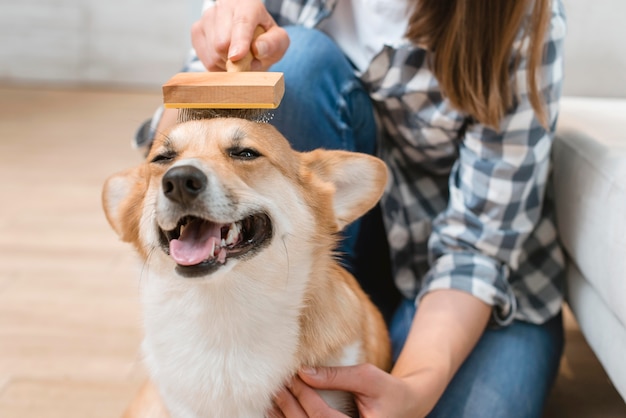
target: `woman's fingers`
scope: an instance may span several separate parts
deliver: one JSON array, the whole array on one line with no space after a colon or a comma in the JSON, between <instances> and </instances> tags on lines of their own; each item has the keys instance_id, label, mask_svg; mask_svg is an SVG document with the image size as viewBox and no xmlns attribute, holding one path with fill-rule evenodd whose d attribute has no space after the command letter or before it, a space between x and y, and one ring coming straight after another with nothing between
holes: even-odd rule
<instances>
[{"instance_id":1,"label":"woman's fingers","mask_svg":"<svg viewBox=\"0 0 626 418\"><path fill-rule=\"evenodd\" d=\"M255 58L261 64L259 69L266 70L281 59L289 47L290 41L286 31L281 27L274 25L271 28L261 35L257 37L252 46L252 51Z\"/></svg>"},{"instance_id":2,"label":"woman's fingers","mask_svg":"<svg viewBox=\"0 0 626 418\"><path fill-rule=\"evenodd\" d=\"M280 393L276 397L274 401L278 408L285 417L290 418L303 418L312 416L319 417L321 416L329 418L348 418L344 414L330 407L318 393L312 388L307 385L296 375Z\"/></svg>"},{"instance_id":3,"label":"woman's fingers","mask_svg":"<svg viewBox=\"0 0 626 418\"><path fill-rule=\"evenodd\" d=\"M373 365L365 363L360 365L341 367L323 367L301 370L299 375L306 384L319 389L347 391L357 395L368 396L378 394L383 388L380 386L389 378L388 374Z\"/></svg>"},{"instance_id":4,"label":"woman's fingers","mask_svg":"<svg viewBox=\"0 0 626 418\"><path fill-rule=\"evenodd\" d=\"M284 29L278 27L260 0L220 0L206 10L199 21L192 26L192 43L200 60L209 71L224 70L227 58L235 62L243 58L251 50L255 59L252 64L252 69L257 70L267 68L282 58L289 44L289 39ZM263 27L264 33L255 40L254 35L257 26Z\"/></svg>"},{"instance_id":5,"label":"woman's fingers","mask_svg":"<svg viewBox=\"0 0 626 418\"><path fill-rule=\"evenodd\" d=\"M270 416L275 417L302 418L308 417L306 413L293 393L288 388L284 387L276 394L274 401L274 409L270 415Z\"/></svg>"}]
</instances>

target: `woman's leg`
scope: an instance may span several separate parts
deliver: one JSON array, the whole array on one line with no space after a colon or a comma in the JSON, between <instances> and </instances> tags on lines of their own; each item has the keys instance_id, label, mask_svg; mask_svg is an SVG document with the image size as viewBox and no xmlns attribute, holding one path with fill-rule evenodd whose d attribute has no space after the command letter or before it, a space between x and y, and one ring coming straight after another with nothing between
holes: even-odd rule
<instances>
[{"instance_id":1,"label":"woman's leg","mask_svg":"<svg viewBox=\"0 0 626 418\"><path fill-rule=\"evenodd\" d=\"M291 43L285 56L269 70L284 73L285 83L285 95L279 107L273 113L272 123L291 143L294 148L300 151L308 151L316 148L339 149L374 154L376 146L376 126L373 114L373 108L368 94L354 73L354 69L346 57L333 41L320 31L295 26L285 28L289 35ZM355 222L344 231L344 240L339 250L344 254L344 261L350 269L353 263L355 242L358 233L359 223Z\"/></svg>"},{"instance_id":2,"label":"woman's leg","mask_svg":"<svg viewBox=\"0 0 626 418\"><path fill-rule=\"evenodd\" d=\"M354 68L336 44L328 36L317 30L294 26L285 28L289 35L291 43L284 57L269 70L284 73L285 83L285 94L280 106L274 112L274 116L270 123L277 127L281 133L289 139L296 150L307 151L317 148L340 149L374 154L376 145L376 128L371 100L361 82L354 74Z\"/></svg>"},{"instance_id":3,"label":"woman's leg","mask_svg":"<svg viewBox=\"0 0 626 418\"><path fill-rule=\"evenodd\" d=\"M538 325L517 321L507 327L498 329L487 329L470 355L458 371L429 417L434 418L446 417L467 418L541 418L546 399L557 373L563 349L563 328L561 314L543 324ZM410 322L415 310L411 301L405 301L395 314L391 327L391 334L394 341L394 354L398 351L397 347L404 343Z\"/></svg>"}]
</instances>

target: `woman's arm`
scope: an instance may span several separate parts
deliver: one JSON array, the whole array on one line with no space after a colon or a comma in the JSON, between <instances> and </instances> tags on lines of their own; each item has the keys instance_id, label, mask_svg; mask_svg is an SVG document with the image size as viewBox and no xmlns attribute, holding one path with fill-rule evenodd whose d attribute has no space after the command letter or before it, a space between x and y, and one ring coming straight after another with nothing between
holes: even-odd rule
<instances>
[{"instance_id":1,"label":"woman's arm","mask_svg":"<svg viewBox=\"0 0 626 418\"><path fill-rule=\"evenodd\" d=\"M491 307L468 293L451 289L431 291L421 299L405 345L391 373L392 375L405 381L411 386L419 401L421 415L428 413L435 405L456 372L473 348L485 329L491 313Z\"/></svg>"}]
</instances>

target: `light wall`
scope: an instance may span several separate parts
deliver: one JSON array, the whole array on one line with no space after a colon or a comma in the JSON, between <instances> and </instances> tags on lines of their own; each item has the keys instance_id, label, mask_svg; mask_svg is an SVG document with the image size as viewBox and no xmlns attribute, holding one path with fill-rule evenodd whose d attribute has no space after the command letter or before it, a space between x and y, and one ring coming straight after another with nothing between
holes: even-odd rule
<instances>
[{"instance_id":1,"label":"light wall","mask_svg":"<svg viewBox=\"0 0 626 418\"><path fill-rule=\"evenodd\" d=\"M568 32L566 40L565 61L566 68L565 75L565 95L588 96L626 97L626 26L623 21L626 16L626 0L564 0L568 21Z\"/></svg>"},{"instance_id":2,"label":"light wall","mask_svg":"<svg viewBox=\"0 0 626 418\"><path fill-rule=\"evenodd\" d=\"M189 48L189 26L201 3L196 0L0 0L0 81L114 85L151 88L159 85L172 74L180 69Z\"/></svg>"},{"instance_id":3,"label":"light wall","mask_svg":"<svg viewBox=\"0 0 626 418\"><path fill-rule=\"evenodd\" d=\"M180 69L189 47L189 29L191 22L199 16L202 0L0 0L0 82L22 82L112 84L125 86L155 88ZM626 27L622 23L626 10L626 0L564 0L568 16L569 30L566 45L566 70L565 95L626 97Z\"/></svg>"}]
</instances>

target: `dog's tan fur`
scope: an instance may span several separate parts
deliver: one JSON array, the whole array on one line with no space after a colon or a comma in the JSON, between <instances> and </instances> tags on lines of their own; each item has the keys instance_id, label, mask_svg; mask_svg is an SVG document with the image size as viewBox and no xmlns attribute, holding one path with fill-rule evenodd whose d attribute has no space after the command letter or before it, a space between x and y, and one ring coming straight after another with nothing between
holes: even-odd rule
<instances>
[{"instance_id":1,"label":"dog's tan fur","mask_svg":"<svg viewBox=\"0 0 626 418\"><path fill-rule=\"evenodd\" d=\"M132 243L144 262L143 295L145 326L144 352L151 375L174 418L209 416L263 416L276 390L302 366L343 365L367 362L384 369L390 367L390 350L386 329L381 315L353 278L338 262L335 250L339 231L375 205L385 186L387 174L384 164L374 157L341 151L318 150L308 153L294 152L284 137L269 125L235 119L215 119L182 123L156 141L145 163L107 179L103 192L103 205L110 224L123 240ZM207 174L209 185L193 212L219 223L233 222L255 211L266 213L272 224L272 236L267 244L245 257L228 259L215 270L200 277L182 277L176 263L158 243L158 229L171 230L187 209L173 203L164 196L162 178L171 168L190 165ZM329 402L350 412L345 398L324 394ZM253 158L239 158L232 154L241 151L254 150Z\"/></svg>"}]
</instances>

